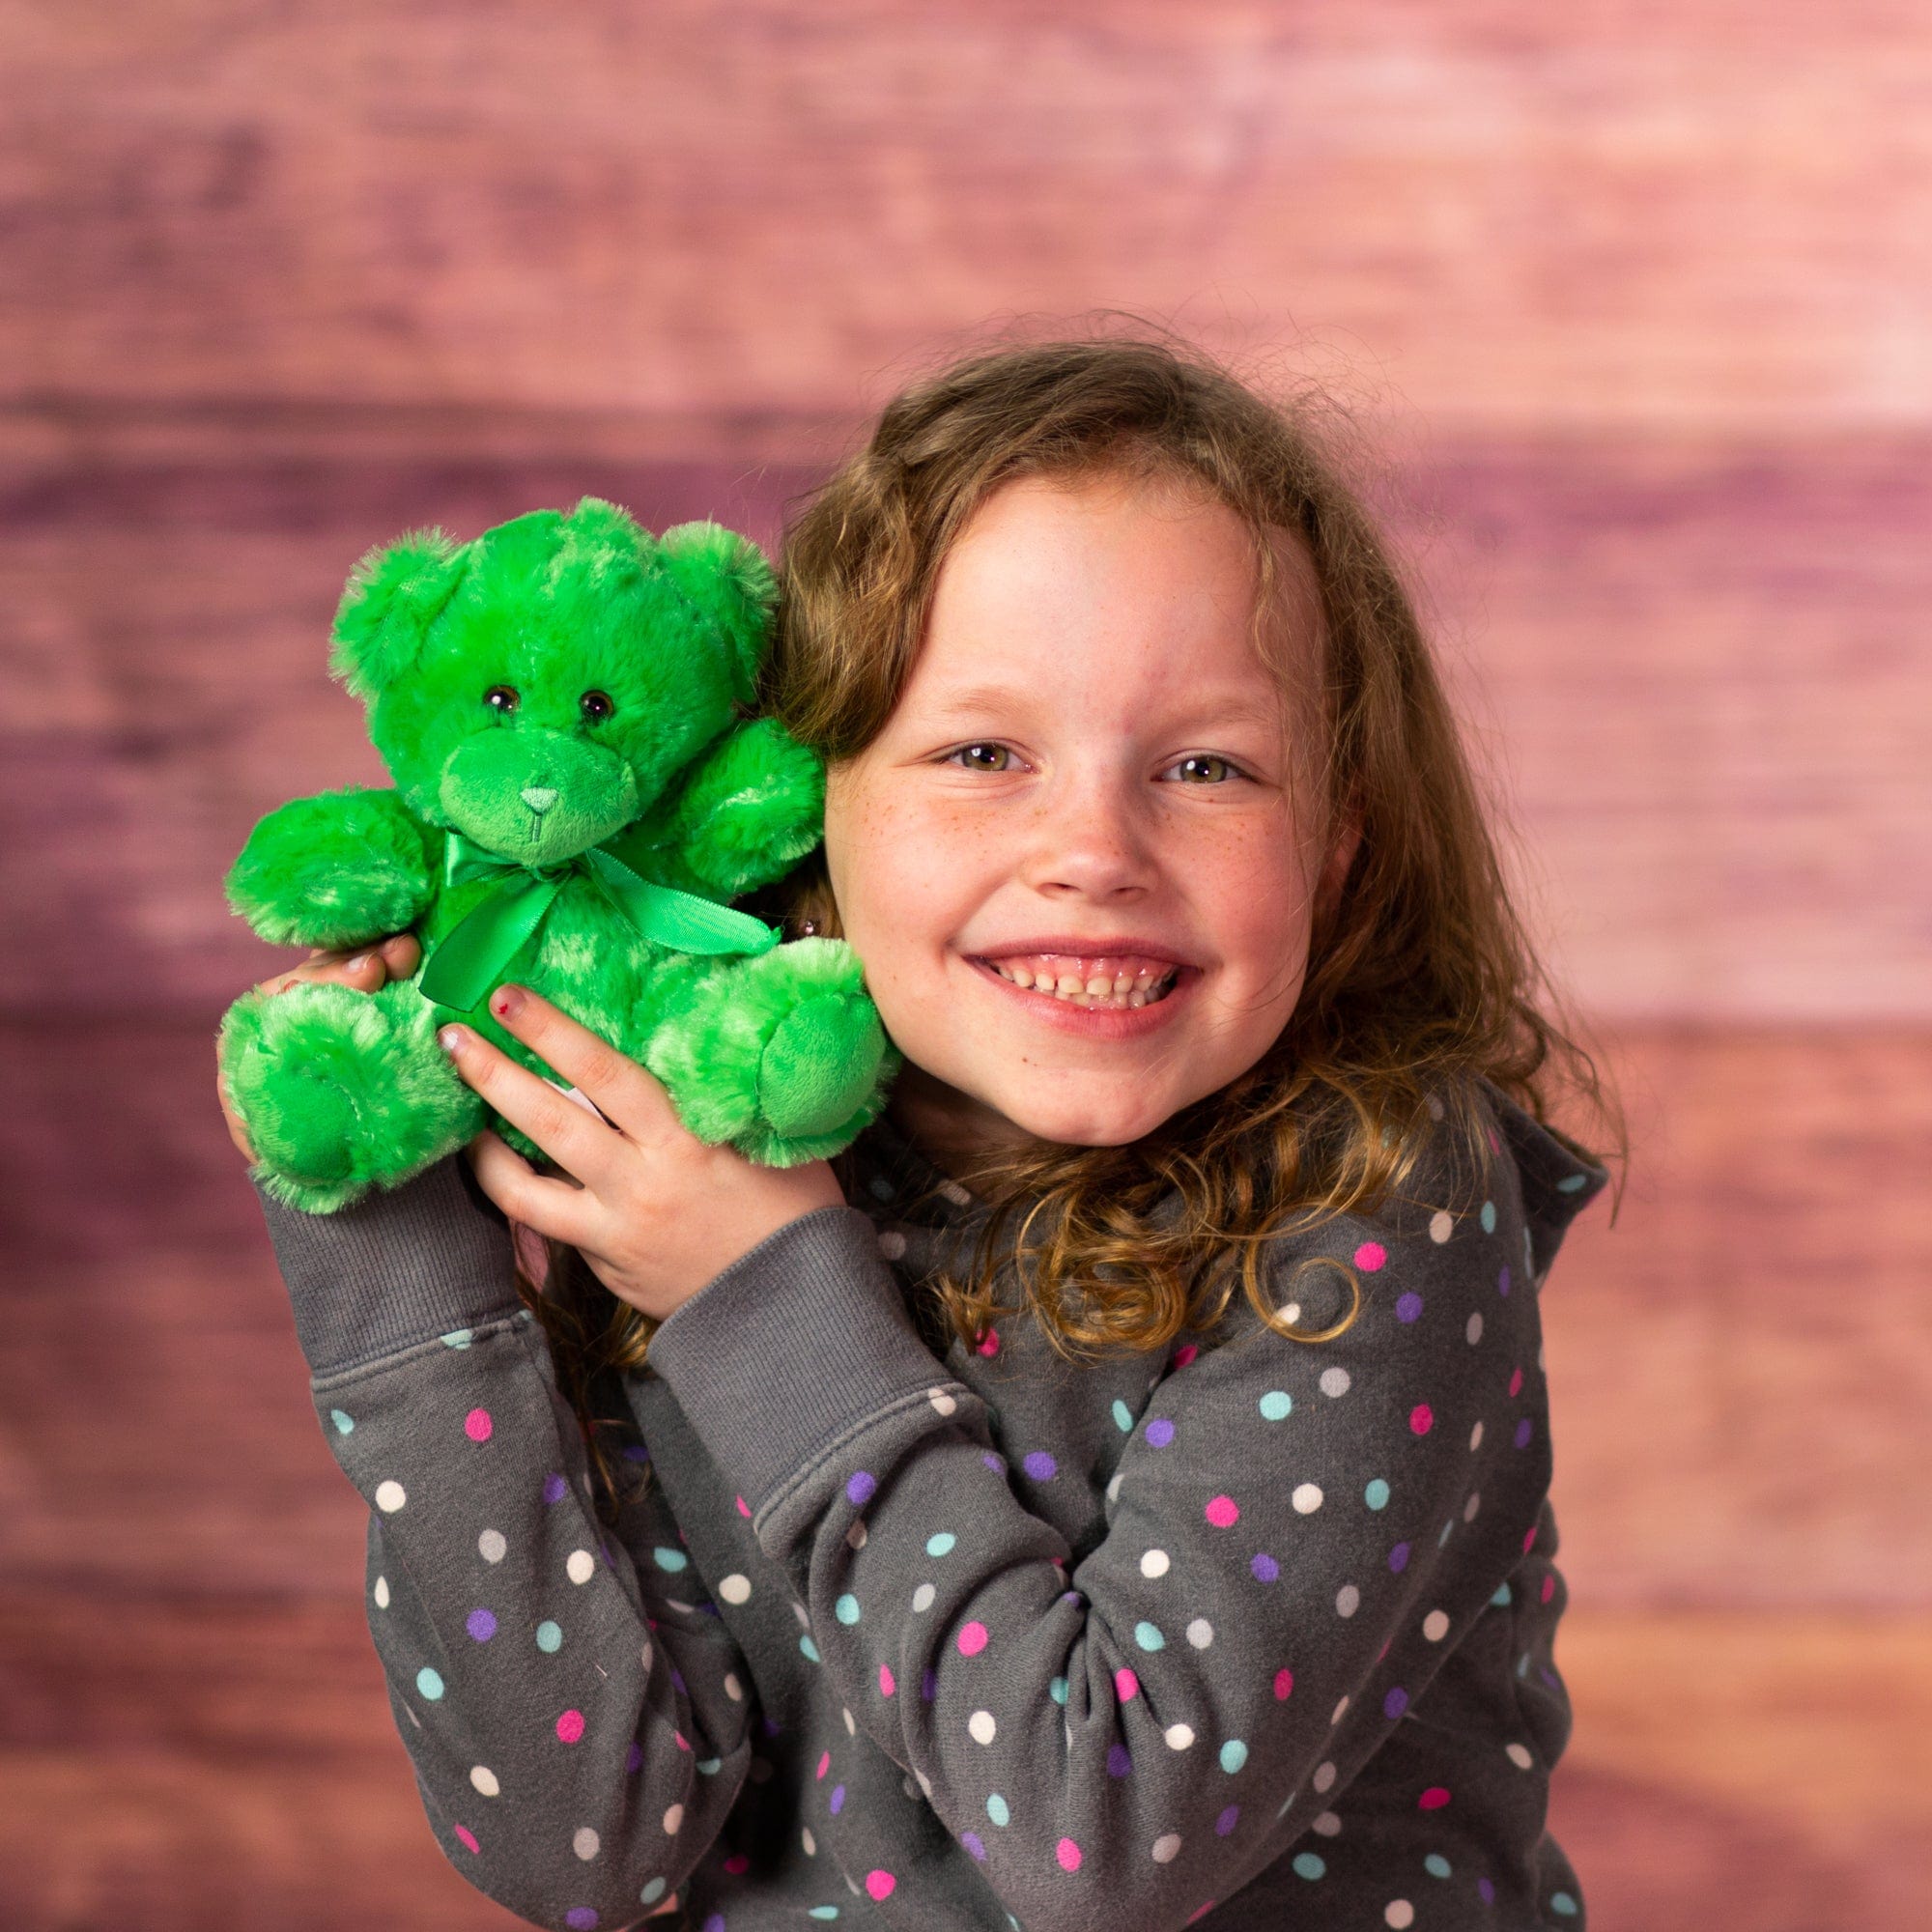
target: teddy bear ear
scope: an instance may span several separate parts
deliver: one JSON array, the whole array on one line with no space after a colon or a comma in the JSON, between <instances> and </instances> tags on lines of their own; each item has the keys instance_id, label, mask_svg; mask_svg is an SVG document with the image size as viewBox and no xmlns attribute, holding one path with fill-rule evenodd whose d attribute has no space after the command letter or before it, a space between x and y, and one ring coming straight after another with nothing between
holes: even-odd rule
<instances>
[{"instance_id":1,"label":"teddy bear ear","mask_svg":"<svg viewBox=\"0 0 1932 1932\"><path fill-rule=\"evenodd\" d=\"M369 550L352 572L334 619L329 668L360 698L371 699L412 662L430 627L459 587L468 566L467 547L460 547L440 527L410 532L395 542Z\"/></svg>"},{"instance_id":2,"label":"teddy bear ear","mask_svg":"<svg viewBox=\"0 0 1932 1932\"><path fill-rule=\"evenodd\" d=\"M772 566L761 550L749 539L715 523L700 521L671 526L659 539L658 559L679 589L717 629L729 654L734 693L741 702L752 701L756 673L768 647L779 586Z\"/></svg>"}]
</instances>

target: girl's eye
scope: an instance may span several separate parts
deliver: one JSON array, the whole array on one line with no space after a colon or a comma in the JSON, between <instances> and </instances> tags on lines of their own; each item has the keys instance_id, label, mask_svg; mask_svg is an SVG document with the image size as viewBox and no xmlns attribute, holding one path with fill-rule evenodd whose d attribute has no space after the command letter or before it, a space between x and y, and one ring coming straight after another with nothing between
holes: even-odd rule
<instances>
[{"instance_id":1,"label":"girl's eye","mask_svg":"<svg viewBox=\"0 0 1932 1932\"><path fill-rule=\"evenodd\" d=\"M591 690L582 694L580 699L580 707L584 717L593 722L601 722L612 715L614 708L612 701L607 694L599 690Z\"/></svg>"},{"instance_id":2,"label":"girl's eye","mask_svg":"<svg viewBox=\"0 0 1932 1932\"><path fill-rule=\"evenodd\" d=\"M502 684L490 688L484 695L484 702L495 710L506 715L515 711L520 703L519 693L513 688Z\"/></svg>"},{"instance_id":3,"label":"girl's eye","mask_svg":"<svg viewBox=\"0 0 1932 1932\"><path fill-rule=\"evenodd\" d=\"M1194 754L1180 761L1171 769L1181 773L1183 782L1200 783L1219 783L1237 774L1231 762L1215 754Z\"/></svg>"},{"instance_id":4,"label":"girl's eye","mask_svg":"<svg viewBox=\"0 0 1932 1932\"><path fill-rule=\"evenodd\" d=\"M960 748L947 756L949 760L962 760L965 768L985 771L1004 771L1011 755L1008 747L992 743L977 743Z\"/></svg>"}]
</instances>

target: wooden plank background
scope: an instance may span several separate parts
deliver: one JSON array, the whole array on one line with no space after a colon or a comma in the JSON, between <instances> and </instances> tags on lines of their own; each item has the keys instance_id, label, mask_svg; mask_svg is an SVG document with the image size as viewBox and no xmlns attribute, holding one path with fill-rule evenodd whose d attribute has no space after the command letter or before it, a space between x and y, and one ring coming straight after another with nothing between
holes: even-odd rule
<instances>
[{"instance_id":1,"label":"wooden plank background","mask_svg":"<svg viewBox=\"0 0 1932 1932\"><path fill-rule=\"evenodd\" d=\"M211 1096L210 1042L223 1006L272 960L222 908L218 877L257 815L290 795L380 776L355 706L323 674L325 626L347 568L368 544L439 519L462 535L533 505L611 494L654 525L712 514L764 538L897 381L1005 321L1122 308L1170 321L1265 378L1326 387L1428 615L1553 969L1598 1035L1631 1109L1636 1158L1616 1226L1601 1203L1577 1227L1546 1297L1576 1730L1551 1806L1601 1926L1811 1932L1920 1924L1932 1904L1932 1476L1928 1476L1932 1129L1932 18L1903 0L1602 0L1587 9L1380 0L774 5L247 0L0 3L0 1180L12 1345L0 1352L0 1923L33 1932L511 1925L444 1865L425 1828L360 1618L361 1511L316 1435L279 1279Z\"/></svg>"}]
</instances>

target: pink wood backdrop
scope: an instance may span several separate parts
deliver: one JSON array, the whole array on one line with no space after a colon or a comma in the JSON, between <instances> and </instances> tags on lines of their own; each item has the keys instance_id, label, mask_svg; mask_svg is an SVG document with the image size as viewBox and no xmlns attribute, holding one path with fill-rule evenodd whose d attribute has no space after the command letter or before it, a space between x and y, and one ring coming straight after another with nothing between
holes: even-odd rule
<instances>
[{"instance_id":1,"label":"pink wood backdrop","mask_svg":"<svg viewBox=\"0 0 1932 1932\"><path fill-rule=\"evenodd\" d=\"M0 11L0 1184L13 1345L0 1353L0 1924L37 1932L512 1924L445 1867L427 1833L360 1617L360 1510L316 1435L279 1282L208 1089L219 1011L272 960L223 909L218 878L256 815L292 794L379 776L355 709L323 675L324 630L346 568L368 544L431 520L466 534L533 504L611 494L654 524L711 514L763 536L896 380L1007 317L1121 307L1168 319L1265 376L1324 383L1352 420L1363 476L1408 559L1555 970L1606 1043L1637 1140L1618 1224L1598 1205L1576 1231L1545 1300L1570 1610L1558 1647L1578 1715L1552 1805L1600 1925L1801 1932L1918 1924L1932 1907L1932 1494L1926 1284L1932 1269L1932 672L1921 617L1932 598L1932 21L1918 5L1368 0L692 6L65 0Z\"/></svg>"}]
</instances>

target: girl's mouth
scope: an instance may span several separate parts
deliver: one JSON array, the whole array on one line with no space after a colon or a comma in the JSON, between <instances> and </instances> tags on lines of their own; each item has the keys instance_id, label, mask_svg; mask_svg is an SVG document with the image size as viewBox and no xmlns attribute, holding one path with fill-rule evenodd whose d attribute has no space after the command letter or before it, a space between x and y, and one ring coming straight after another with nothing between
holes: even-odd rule
<instances>
[{"instance_id":1,"label":"girl's mouth","mask_svg":"<svg viewBox=\"0 0 1932 1932\"><path fill-rule=\"evenodd\" d=\"M1061 954L1033 954L976 961L1010 984L1065 1005L1090 1009L1124 1011L1157 1004L1170 995L1182 969L1171 962L1125 955L1084 956Z\"/></svg>"}]
</instances>

